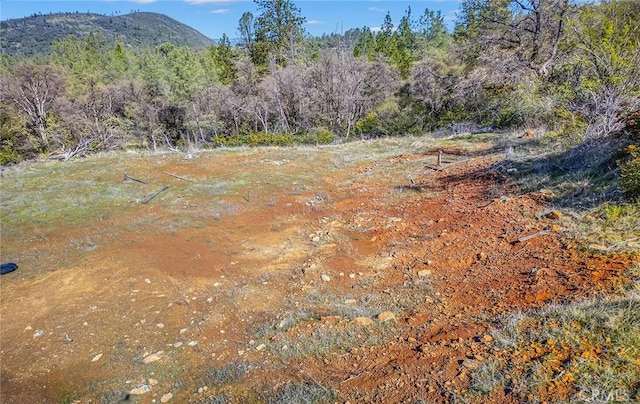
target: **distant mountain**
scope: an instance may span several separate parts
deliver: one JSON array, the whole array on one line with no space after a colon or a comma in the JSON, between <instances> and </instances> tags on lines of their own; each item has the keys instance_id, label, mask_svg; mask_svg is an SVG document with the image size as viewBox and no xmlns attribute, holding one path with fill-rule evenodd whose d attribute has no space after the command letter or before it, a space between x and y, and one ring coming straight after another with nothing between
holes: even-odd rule
<instances>
[{"instance_id":1,"label":"distant mountain","mask_svg":"<svg viewBox=\"0 0 640 404\"><path fill-rule=\"evenodd\" d=\"M111 39L121 38L123 42L135 47L151 47L164 43L169 43L179 46L188 46L194 48L200 48L212 45L214 41L192 28L171 18L161 14L147 12L137 12L129 14L116 16L109 16L87 13L60 13L44 15L34 15L29 17L0 21L0 50L12 55L19 54L30 56L49 53L51 44L70 35L85 37L91 32L98 31L105 37Z\"/></svg>"}]
</instances>

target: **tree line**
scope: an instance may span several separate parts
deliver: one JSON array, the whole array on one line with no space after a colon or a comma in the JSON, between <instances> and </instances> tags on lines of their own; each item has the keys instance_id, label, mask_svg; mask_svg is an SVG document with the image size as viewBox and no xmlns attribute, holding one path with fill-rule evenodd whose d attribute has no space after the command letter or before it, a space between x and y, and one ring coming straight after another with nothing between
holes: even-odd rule
<instances>
[{"instance_id":1,"label":"tree line","mask_svg":"<svg viewBox=\"0 0 640 404\"><path fill-rule=\"evenodd\" d=\"M259 14L244 13L238 24L239 43L233 47L225 34L214 47L198 50L166 44L148 50L135 49L120 41L110 41L96 31L84 38L69 37L53 45L50 57L26 59L2 54L0 64L2 97L0 101L0 163L5 164L45 154L60 153L66 158L90 152L127 148L202 148L232 145L327 143L352 139L425 133L429 131L476 127L493 129L540 127L566 143L606 137L618 132L633 136L629 119L637 116L640 103L640 3L633 1L601 1L596 4L559 0L464 0L454 30L447 30L442 13L427 9L417 15L409 7L396 27L388 13L377 33L366 27L314 38L305 35L302 11L289 0L256 0Z\"/></svg>"}]
</instances>

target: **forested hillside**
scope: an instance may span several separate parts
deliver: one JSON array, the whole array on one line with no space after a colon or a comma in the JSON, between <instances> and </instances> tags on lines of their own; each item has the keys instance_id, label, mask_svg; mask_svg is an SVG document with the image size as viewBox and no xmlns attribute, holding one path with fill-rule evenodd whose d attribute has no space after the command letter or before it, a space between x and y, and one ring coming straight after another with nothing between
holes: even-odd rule
<instances>
[{"instance_id":1,"label":"forested hillside","mask_svg":"<svg viewBox=\"0 0 640 404\"><path fill-rule=\"evenodd\" d=\"M0 32L2 52L17 55L37 56L50 53L51 45L71 35L80 38L86 38L91 32L99 32L113 44L117 39L125 44L138 48L146 48L156 46L166 42L179 46L184 46L194 48L203 48L213 45L213 41L192 28L161 14L146 12L135 12L130 14L110 16L87 13L62 13L43 15L35 15L24 18L1 21L0 26Z\"/></svg>"},{"instance_id":2,"label":"forested hillside","mask_svg":"<svg viewBox=\"0 0 640 404\"><path fill-rule=\"evenodd\" d=\"M567 146L617 135L638 142L638 109L640 97L640 3L633 1L604 1L597 4L577 3L572 0L465 0L453 33L446 29L443 16L435 10L407 10L397 26L387 14L378 33L365 27L322 38L308 38L303 29L303 12L290 1L258 0L258 16L246 12L237 24L242 41L233 47L225 34L219 43L201 50L165 43L151 49L126 47L105 29L82 38L66 37L55 42L46 60L2 55L2 100L0 108L3 164L50 153L63 153L67 157L90 152L127 148L219 147L224 145L318 143L439 131L443 133L478 130L533 129Z\"/></svg>"}]
</instances>

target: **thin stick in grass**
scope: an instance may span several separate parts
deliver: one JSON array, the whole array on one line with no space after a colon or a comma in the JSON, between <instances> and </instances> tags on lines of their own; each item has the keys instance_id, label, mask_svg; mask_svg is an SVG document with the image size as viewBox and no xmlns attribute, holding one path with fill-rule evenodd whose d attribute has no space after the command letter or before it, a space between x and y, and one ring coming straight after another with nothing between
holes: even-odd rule
<instances>
[{"instance_id":1,"label":"thin stick in grass","mask_svg":"<svg viewBox=\"0 0 640 404\"><path fill-rule=\"evenodd\" d=\"M140 203L145 204L147 204L153 200L155 198L161 193L165 191L170 187L169 185L165 185L163 188L155 192Z\"/></svg>"},{"instance_id":2,"label":"thin stick in grass","mask_svg":"<svg viewBox=\"0 0 640 404\"><path fill-rule=\"evenodd\" d=\"M144 181L130 176L125 172L124 173L124 181L128 180L132 180L143 184L147 184L148 183Z\"/></svg>"},{"instance_id":3,"label":"thin stick in grass","mask_svg":"<svg viewBox=\"0 0 640 404\"><path fill-rule=\"evenodd\" d=\"M161 172L161 173L177 178L181 180L189 182L194 183L194 181L177 175L170 173L162 171Z\"/></svg>"}]
</instances>

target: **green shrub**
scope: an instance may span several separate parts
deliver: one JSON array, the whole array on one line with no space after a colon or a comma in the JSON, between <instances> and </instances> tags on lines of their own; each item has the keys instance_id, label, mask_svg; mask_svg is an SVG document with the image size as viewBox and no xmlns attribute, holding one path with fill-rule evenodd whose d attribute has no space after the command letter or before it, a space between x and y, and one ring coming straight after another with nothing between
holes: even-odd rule
<instances>
[{"instance_id":1,"label":"green shrub","mask_svg":"<svg viewBox=\"0 0 640 404\"><path fill-rule=\"evenodd\" d=\"M521 112L514 108L505 108L500 110L500 111L494 119L490 124L491 126L502 129L507 128L520 126L524 123L524 119Z\"/></svg>"},{"instance_id":2,"label":"green shrub","mask_svg":"<svg viewBox=\"0 0 640 404\"><path fill-rule=\"evenodd\" d=\"M314 145L321 144L329 144L333 143L335 139L335 135L328 129L323 127L313 128L306 133L300 136L297 141L302 144Z\"/></svg>"},{"instance_id":3,"label":"green shrub","mask_svg":"<svg viewBox=\"0 0 640 404\"><path fill-rule=\"evenodd\" d=\"M380 135L379 124L380 124L379 119L376 113L371 112L359 121L355 126L354 132L361 137L377 137Z\"/></svg>"},{"instance_id":4,"label":"green shrub","mask_svg":"<svg viewBox=\"0 0 640 404\"><path fill-rule=\"evenodd\" d=\"M14 150L8 147L4 147L4 148L0 150L0 166L2 166L14 163L18 163L22 160L22 156L19 154Z\"/></svg>"},{"instance_id":5,"label":"green shrub","mask_svg":"<svg viewBox=\"0 0 640 404\"><path fill-rule=\"evenodd\" d=\"M629 145L626 150L631 156L631 160L619 164L621 169L620 180L620 188L626 193L631 196L640 196L640 145Z\"/></svg>"},{"instance_id":6,"label":"green shrub","mask_svg":"<svg viewBox=\"0 0 640 404\"><path fill-rule=\"evenodd\" d=\"M559 108L554 111L553 122L554 132L560 133L562 142L568 144L577 144L582 140L587 128L587 123L583 117L568 110L563 108Z\"/></svg>"},{"instance_id":7,"label":"green shrub","mask_svg":"<svg viewBox=\"0 0 640 404\"><path fill-rule=\"evenodd\" d=\"M295 138L293 135L285 133L280 134L278 133L253 132L246 134L235 135L224 137L220 137L216 142L215 146L225 146L229 147L246 146L254 147L261 146L292 146L295 142Z\"/></svg>"}]
</instances>

